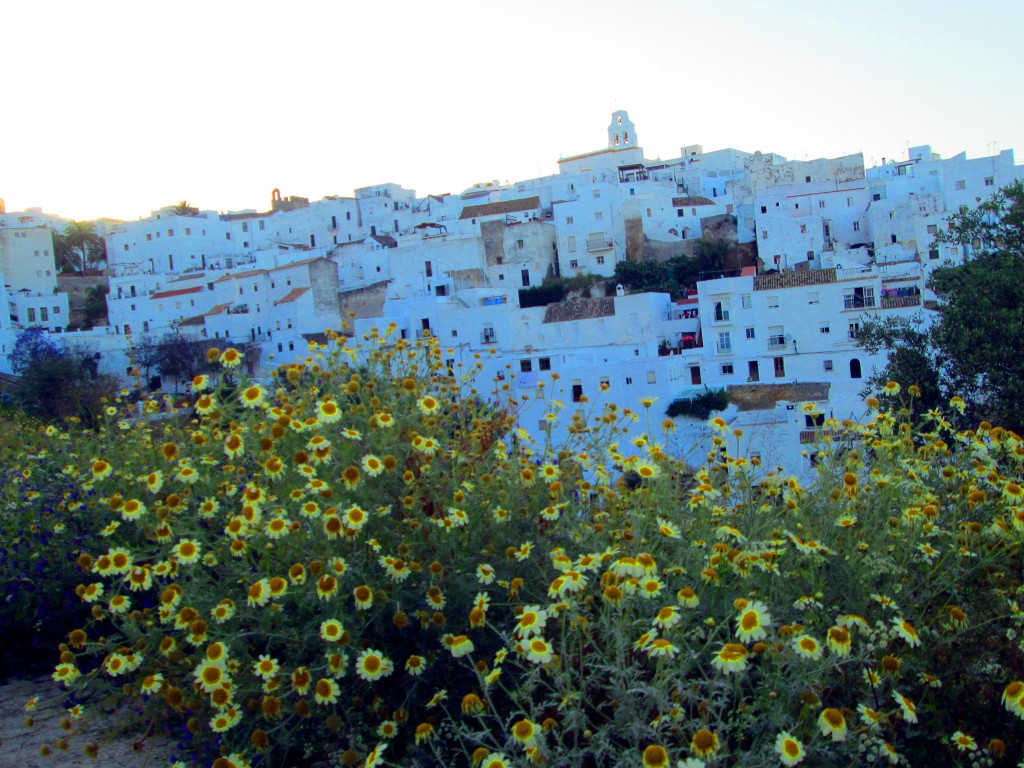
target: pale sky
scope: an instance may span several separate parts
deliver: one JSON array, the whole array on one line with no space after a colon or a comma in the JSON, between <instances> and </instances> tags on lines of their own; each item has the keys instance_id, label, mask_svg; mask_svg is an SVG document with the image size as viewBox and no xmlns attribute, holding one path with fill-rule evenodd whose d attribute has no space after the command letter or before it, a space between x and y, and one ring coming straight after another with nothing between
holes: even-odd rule
<instances>
[{"instance_id":1,"label":"pale sky","mask_svg":"<svg viewBox=\"0 0 1024 768\"><path fill-rule=\"evenodd\" d=\"M929 144L946 158L965 150L973 158L1011 147L1024 156L1024 105L1017 86L1024 68L1024 3L1019 0L815 0L733 0L729 3L685 0L520 0L514 3L452 0L201 2L10 0L3 3L1 58L4 85L0 115L0 194L10 212L30 207L73 218L136 218L185 198L204 210L268 209L271 189L316 200L328 194L351 196L356 187L392 181L423 194L461 191L481 180L513 181L556 173L558 157L603 148L612 110L627 109L647 158L675 158L685 144L777 152L792 159L831 157L863 150L868 165L905 156L908 145Z\"/></svg>"}]
</instances>

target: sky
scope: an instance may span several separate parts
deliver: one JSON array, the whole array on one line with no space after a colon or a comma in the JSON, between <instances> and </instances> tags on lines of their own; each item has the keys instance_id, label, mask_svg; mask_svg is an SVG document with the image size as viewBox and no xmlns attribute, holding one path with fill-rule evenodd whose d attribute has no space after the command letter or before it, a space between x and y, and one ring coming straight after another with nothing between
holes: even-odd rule
<instances>
[{"instance_id":1,"label":"sky","mask_svg":"<svg viewBox=\"0 0 1024 768\"><path fill-rule=\"evenodd\" d=\"M184 199L204 210L268 209L272 189L314 200L392 181L423 195L462 191L479 181L514 181L556 173L559 157L603 148L612 110L627 109L648 159L677 157L683 145L774 152L795 160L863 152L869 167L885 158L906 158L908 146L927 144L946 158L965 150L971 158L1010 148L1024 154L1024 105L1016 87L1024 67L1024 4L1018 0L858 0L694 2L690 0L520 0L514 3L449 0L322 1L182 0L175 2L16 0L4 4L0 65L5 81L0 109L0 194L9 212L34 207L66 217L136 219Z\"/></svg>"}]
</instances>

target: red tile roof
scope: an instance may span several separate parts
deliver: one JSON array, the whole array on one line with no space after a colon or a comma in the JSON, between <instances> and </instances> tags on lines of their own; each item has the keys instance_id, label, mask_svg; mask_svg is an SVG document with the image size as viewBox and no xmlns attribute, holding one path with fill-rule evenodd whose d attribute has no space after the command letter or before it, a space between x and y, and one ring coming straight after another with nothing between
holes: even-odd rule
<instances>
[{"instance_id":1,"label":"red tile roof","mask_svg":"<svg viewBox=\"0 0 1024 768\"><path fill-rule=\"evenodd\" d=\"M163 299L182 295L198 293L203 290L202 286L197 286L195 287L166 291L155 293L150 295L150 300Z\"/></svg>"},{"instance_id":2,"label":"red tile roof","mask_svg":"<svg viewBox=\"0 0 1024 768\"><path fill-rule=\"evenodd\" d=\"M536 196L511 200L464 207L460 215L460 220L495 215L535 210L540 208L540 198Z\"/></svg>"},{"instance_id":3,"label":"red tile roof","mask_svg":"<svg viewBox=\"0 0 1024 768\"><path fill-rule=\"evenodd\" d=\"M308 287L302 287L293 289L280 299L274 302L275 306L295 301L299 297L310 290Z\"/></svg>"},{"instance_id":4,"label":"red tile roof","mask_svg":"<svg viewBox=\"0 0 1024 768\"><path fill-rule=\"evenodd\" d=\"M214 282L222 282L234 279L238 279L252 276L260 274L267 274L267 270L261 269L257 269L248 271L226 275L220 277Z\"/></svg>"}]
</instances>

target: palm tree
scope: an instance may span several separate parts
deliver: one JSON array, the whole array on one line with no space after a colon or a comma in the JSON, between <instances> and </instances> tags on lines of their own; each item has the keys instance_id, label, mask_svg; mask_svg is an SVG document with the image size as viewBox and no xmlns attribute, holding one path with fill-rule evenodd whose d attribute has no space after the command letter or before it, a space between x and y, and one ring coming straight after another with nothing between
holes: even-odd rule
<instances>
[{"instance_id":1,"label":"palm tree","mask_svg":"<svg viewBox=\"0 0 1024 768\"><path fill-rule=\"evenodd\" d=\"M187 200L180 200L171 210L171 214L179 216L197 216L199 212L198 208L191 206Z\"/></svg>"},{"instance_id":2,"label":"palm tree","mask_svg":"<svg viewBox=\"0 0 1024 768\"><path fill-rule=\"evenodd\" d=\"M63 243L67 250L68 260L79 273L84 275L88 266L105 258L105 241L97 232L95 223L90 221L71 221L65 228L63 235Z\"/></svg>"}]
</instances>

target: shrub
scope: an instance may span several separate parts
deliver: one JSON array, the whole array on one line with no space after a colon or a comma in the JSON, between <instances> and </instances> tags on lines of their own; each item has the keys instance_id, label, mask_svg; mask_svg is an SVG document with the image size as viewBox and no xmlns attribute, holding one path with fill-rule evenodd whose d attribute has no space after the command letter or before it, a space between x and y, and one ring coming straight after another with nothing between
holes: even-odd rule
<instances>
[{"instance_id":1,"label":"shrub","mask_svg":"<svg viewBox=\"0 0 1024 768\"><path fill-rule=\"evenodd\" d=\"M168 724L206 765L293 764L332 754L347 764L384 758L402 765L543 764L554 766L638 765L701 756L738 766L777 764L780 756L814 765L885 761L890 753L948 765L975 743L974 757L1020 756L1017 718L1024 714L1020 595L1024 442L990 425L959 433L937 411L916 427L879 412L866 427L827 421L813 485L725 454L723 436L691 484L654 434L626 449L614 439L630 415L610 405L596 413L575 413L567 444L535 443L517 429L513 401L481 402L470 380L445 376L437 340L410 345L389 332L362 350L318 347L305 362L282 368L275 392L250 382L233 387L198 379L194 421L151 418L122 429L118 414L97 434L55 431L21 463L61 463L81 494L63 509L87 520L97 535L83 543L80 595L91 617L69 634L54 675L75 696L105 689L114 700L135 702L155 725ZM634 484L611 480L619 471L639 478ZM19 507L39 501L20 494Z\"/></svg>"},{"instance_id":2,"label":"shrub","mask_svg":"<svg viewBox=\"0 0 1024 768\"><path fill-rule=\"evenodd\" d=\"M726 409L730 403L726 390L722 388L711 389L705 386L705 391L692 397L686 398L678 398L672 401L666 410L666 415L672 418L683 416L704 420L708 419L712 413Z\"/></svg>"}]
</instances>

